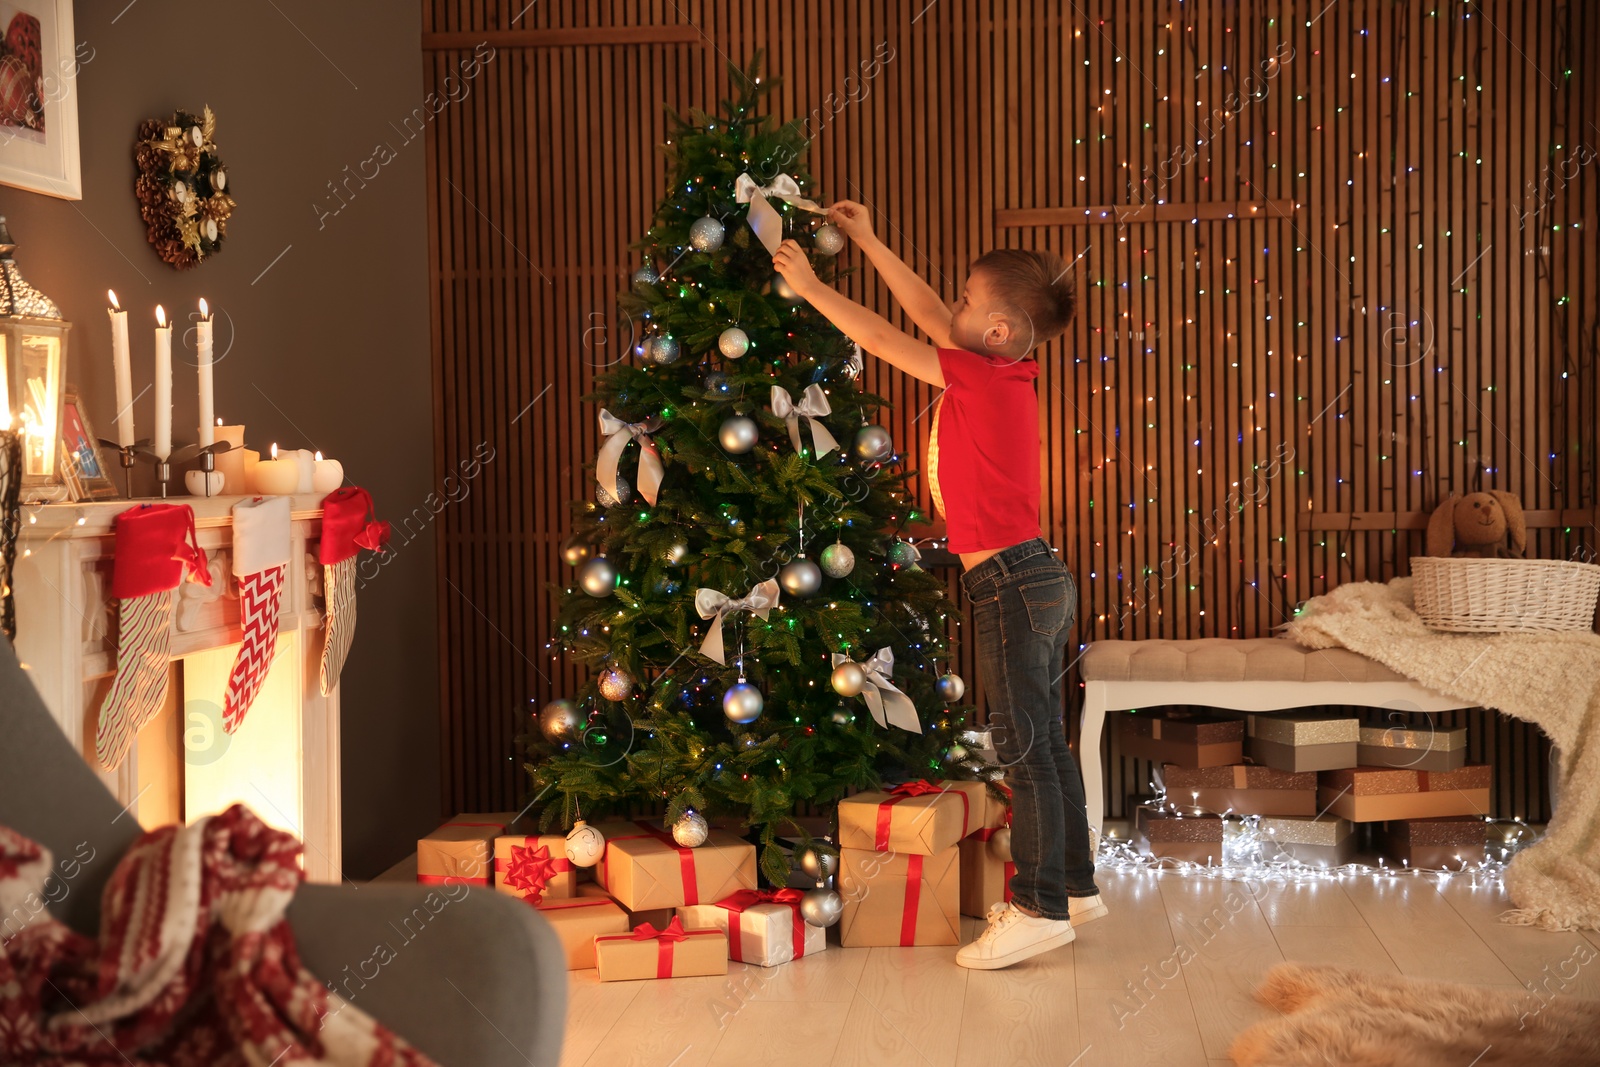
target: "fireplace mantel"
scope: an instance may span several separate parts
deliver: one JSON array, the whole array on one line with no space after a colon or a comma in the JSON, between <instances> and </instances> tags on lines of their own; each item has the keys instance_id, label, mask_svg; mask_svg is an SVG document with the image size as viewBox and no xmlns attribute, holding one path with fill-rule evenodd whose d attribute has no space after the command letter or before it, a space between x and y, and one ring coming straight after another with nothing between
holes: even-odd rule
<instances>
[{"instance_id":1,"label":"fireplace mantel","mask_svg":"<svg viewBox=\"0 0 1600 1067\"><path fill-rule=\"evenodd\" d=\"M156 769L147 763L164 750L145 744L145 730L123 763L112 772L100 767L93 751L98 712L115 670L116 612L110 597L115 517L128 508L157 500L112 501L24 506L14 579L18 655L63 732L136 818ZM308 878L336 882L341 876L339 690L323 696L318 683L322 638L322 570L314 555L321 530L321 494L304 494L291 497L291 564L282 595L279 648L293 647L299 660L299 816ZM176 594L171 655L174 661L240 644L238 589L232 573L232 506L247 497L225 496L212 498L178 497L168 501L193 507L198 543L208 556L212 587L184 582Z\"/></svg>"}]
</instances>

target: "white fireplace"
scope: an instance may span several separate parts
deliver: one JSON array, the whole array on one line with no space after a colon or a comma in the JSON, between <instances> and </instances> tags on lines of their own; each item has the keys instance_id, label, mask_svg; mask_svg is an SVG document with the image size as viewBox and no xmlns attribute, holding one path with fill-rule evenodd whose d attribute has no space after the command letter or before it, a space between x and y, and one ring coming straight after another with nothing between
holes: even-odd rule
<instances>
[{"instance_id":1,"label":"white fireplace","mask_svg":"<svg viewBox=\"0 0 1600 1067\"><path fill-rule=\"evenodd\" d=\"M95 731L100 707L116 667L116 612L110 596L116 515L140 501L24 505L14 578L18 656L64 733L122 803L147 829L174 821L190 821L242 801L267 823L294 833L305 843L304 868L312 881L337 881L341 876L339 691L320 693L318 668L323 642L321 567L315 556L321 525L320 494L292 497L292 556L282 596L279 644L267 679L239 729L230 736L221 731L221 710L227 679L241 640L237 585L232 573L232 506L244 497L174 498L194 508L198 543L208 556L212 587L185 582L176 594L167 705L142 729L126 760L113 771L100 767L95 756Z\"/></svg>"}]
</instances>

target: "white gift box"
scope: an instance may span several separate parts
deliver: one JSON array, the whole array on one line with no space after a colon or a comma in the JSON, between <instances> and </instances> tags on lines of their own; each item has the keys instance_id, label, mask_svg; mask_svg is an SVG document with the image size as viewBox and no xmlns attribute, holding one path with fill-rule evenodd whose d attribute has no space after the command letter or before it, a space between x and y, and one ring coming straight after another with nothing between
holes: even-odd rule
<instances>
[{"instance_id":1,"label":"white gift box","mask_svg":"<svg viewBox=\"0 0 1600 1067\"><path fill-rule=\"evenodd\" d=\"M686 928L717 928L728 934L729 959L761 966L775 966L787 963L798 957L822 952L827 946L825 929L805 923L799 912L798 893L792 903L752 902L759 891L744 891L715 904L704 904L678 907L677 914ZM742 905L743 911L734 911L730 904Z\"/></svg>"}]
</instances>

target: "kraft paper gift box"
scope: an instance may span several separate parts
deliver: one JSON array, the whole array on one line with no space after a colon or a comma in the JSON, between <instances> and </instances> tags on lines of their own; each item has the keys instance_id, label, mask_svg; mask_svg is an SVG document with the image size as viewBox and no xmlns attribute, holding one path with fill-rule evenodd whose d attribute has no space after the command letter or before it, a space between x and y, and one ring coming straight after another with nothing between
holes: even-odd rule
<instances>
[{"instance_id":1,"label":"kraft paper gift box","mask_svg":"<svg viewBox=\"0 0 1600 1067\"><path fill-rule=\"evenodd\" d=\"M576 868L566 857L564 833L537 835L500 835L494 841L494 885L496 890L538 904L546 900L566 899L576 895L578 882Z\"/></svg>"},{"instance_id":2,"label":"kraft paper gift box","mask_svg":"<svg viewBox=\"0 0 1600 1067\"><path fill-rule=\"evenodd\" d=\"M837 804L840 848L934 855L950 848L991 816L990 801L983 782L908 782L887 791L865 791L843 799Z\"/></svg>"},{"instance_id":3,"label":"kraft paper gift box","mask_svg":"<svg viewBox=\"0 0 1600 1067\"><path fill-rule=\"evenodd\" d=\"M666 926L674 916L676 909L668 908L652 909L640 911L633 911L623 908L630 930L647 923L658 929ZM614 900L604 887L592 882L578 884L577 896L585 898Z\"/></svg>"},{"instance_id":4,"label":"kraft paper gift box","mask_svg":"<svg viewBox=\"0 0 1600 1067\"><path fill-rule=\"evenodd\" d=\"M417 860L417 882L425 884L441 884L448 880L483 886L492 885L492 861L495 838L504 832L517 816L515 812L462 813L418 841Z\"/></svg>"},{"instance_id":5,"label":"kraft paper gift box","mask_svg":"<svg viewBox=\"0 0 1600 1067\"><path fill-rule=\"evenodd\" d=\"M1381 768L1359 768L1325 771L1319 775L1319 802L1325 811L1358 822L1366 822L1486 814L1489 809L1491 769L1488 765L1468 765L1459 770L1442 772Z\"/></svg>"},{"instance_id":6,"label":"kraft paper gift box","mask_svg":"<svg viewBox=\"0 0 1600 1067\"><path fill-rule=\"evenodd\" d=\"M706 842L694 849L677 845L669 834L645 823L637 833L608 837L604 851L604 869L599 875L600 883L617 902L633 913L717 901L738 890L756 888L756 847L726 830L711 829Z\"/></svg>"},{"instance_id":7,"label":"kraft paper gift box","mask_svg":"<svg viewBox=\"0 0 1600 1067\"><path fill-rule=\"evenodd\" d=\"M1398 820L1389 822L1378 836L1379 853L1392 864L1427 870L1444 869L1460 869L1463 865L1482 862L1485 852L1486 826L1481 817L1444 817Z\"/></svg>"},{"instance_id":8,"label":"kraft paper gift box","mask_svg":"<svg viewBox=\"0 0 1600 1067\"><path fill-rule=\"evenodd\" d=\"M565 950L568 970L581 970L596 967L594 941L597 936L625 934L629 931L625 912L614 901L589 898L573 898L539 905L536 909L551 925Z\"/></svg>"},{"instance_id":9,"label":"kraft paper gift box","mask_svg":"<svg viewBox=\"0 0 1600 1067\"><path fill-rule=\"evenodd\" d=\"M959 944L959 850L953 847L932 855L842 848L839 888L844 904L839 924L841 944L846 947L940 945Z\"/></svg>"},{"instance_id":10,"label":"kraft paper gift box","mask_svg":"<svg viewBox=\"0 0 1600 1067\"><path fill-rule=\"evenodd\" d=\"M1258 763L1277 769L1295 773L1356 767L1360 725L1356 718L1345 716L1307 716L1270 714L1249 715L1247 725L1249 756Z\"/></svg>"},{"instance_id":11,"label":"kraft paper gift box","mask_svg":"<svg viewBox=\"0 0 1600 1067\"><path fill-rule=\"evenodd\" d=\"M1358 751L1358 765L1434 771L1457 770L1465 766L1467 750L1467 727L1443 728L1424 725L1416 728L1360 727Z\"/></svg>"},{"instance_id":12,"label":"kraft paper gift box","mask_svg":"<svg viewBox=\"0 0 1600 1067\"><path fill-rule=\"evenodd\" d=\"M1119 747L1123 756L1194 767L1208 767L1240 763L1243 758L1244 727L1241 720L1180 712L1124 714L1119 717Z\"/></svg>"},{"instance_id":13,"label":"kraft paper gift box","mask_svg":"<svg viewBox=\"0 0 1600 1067\"><path fill-rule=\"evenodd\" d=\"M1352 822L1336 816L1324 815L1318 817L1263 817L1258 824L1263 861L1270 862L1287 858L1311 865L1338 866L1352 861L1356 851Z\"/></svg>"},{"instance_id":14,"label":"kraft paper gift box","mask_svg":"<svg viewBox=\"0 0 1600 1067\"><path fill-rule=\"evenodd\" d=\"M960 914L984 919L991 904L1010 901L1012 894L1009 883L1015 872L1015 863L996 855L989 844L996 828L983 828L959 842L960 890Z\"/></svg>"},{"instance_id":15,"label":"kraft paper gift box","mask_svg":"<svg viewBox=\"0 0 1600 1067\"><path fill-rule=\"evenodd\" d=\"M663 930L646 923L628 934L598 936L594 940L598 980L603 982L663 978L724 975L728 973L728 937L723 931L713 928L686 929L675 917Z\"/></svg>"},{"instance_id":16,"label":"kraft paper gift box","mask_svg":"<svg viewBox=\"0 0 1600 1067\"><path fill-rule=\"evenodd\" d=\"M1291 773L1260 765L1238 764L1206 768L1187 768L1167 763L1162 770L1169 803L1200 808L1206 812L1263 815L1308 816L1317 814L1317 775L1311 772Z\"/></svg>"},{"instance_id":17,"label":"kraft paper gift box","mask_svg":"<svg viewBox=\"0 0 1600 1067\"><path fill-rule=\"evenodd\" d=\"M717 928L727 933L728 959L760 966L778 966L803 956L813 955L826 949L826 929L807 924L801 915L800 902L804 894L799 890L786 888L781 890L742 890L717 903L680 907L676 913L685 928Z\"/></svg>"},{"instance_id":18,"label":"kraft paper gift box","mask_svg":"<svg viewBox=\"0 0 1600 1067\"><path fill-rule=\"evenodd\" d=\"M1217 815L1183 816L1140 808L1137 813L1137 829L1148 845L1151 855L1202 864L1218 864L1222 863L1224 826L1222 819Z\"/></svg>"}]
</instances>

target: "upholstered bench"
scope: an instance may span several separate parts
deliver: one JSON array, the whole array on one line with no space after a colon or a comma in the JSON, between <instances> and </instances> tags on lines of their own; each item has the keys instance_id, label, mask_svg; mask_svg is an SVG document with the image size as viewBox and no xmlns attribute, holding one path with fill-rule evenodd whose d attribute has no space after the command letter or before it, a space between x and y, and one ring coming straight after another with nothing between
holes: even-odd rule
<instances>
[{"instance_id":1,"label":"upholstered bench","mask_svg":"<svg viewBox=\"0 0 1600 1067\"><path fill-rule=\"evenodd\" d=\"M1110 640L1094 642L1077 663L1086 689L1079 752L1085 786L1089 825L1097 841L1105 810L1101 742L1107 712L1167 705L1192 705L1255 712L1330 705L1382 707L1408 712L1444 711L1473 706L1424 687L1374 661L1345 649L1309 650L1287 639Z\"/></svg>"}]
</instances>

